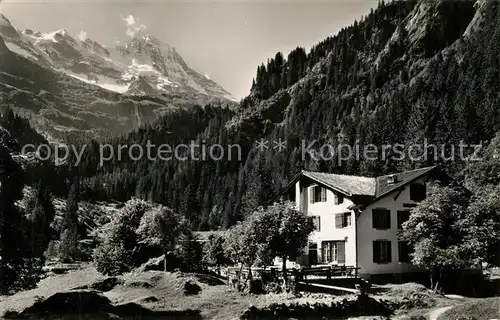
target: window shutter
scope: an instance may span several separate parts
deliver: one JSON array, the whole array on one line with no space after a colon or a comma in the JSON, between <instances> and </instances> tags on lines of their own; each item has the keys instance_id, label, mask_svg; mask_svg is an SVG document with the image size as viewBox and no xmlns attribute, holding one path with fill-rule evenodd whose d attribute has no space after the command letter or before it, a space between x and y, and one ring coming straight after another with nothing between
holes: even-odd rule
<instances>
[{"instance_id":1,"label":"window shutter","mask_svg":"<svg viewBox=\"0 0 500 320\"><path fill-rule=\"evenodd\" d=\"M335 217L335 227L338 228L343 228L343 214L339 213L341 214L336 214Z\"/></svg>"},{"instance_id":2,"label":"window shutter","mask_svg":"<svg viewBox=\"0 0 500 320\"><path fill-rule=\"evenodd\" d=\"M386 241L387 251L387 261L384 261L388 263L392 262L392 252L391 241Z\"/></svg>"},{"instance_id":3,"label":"window shutter","mask_svg":"<svg viewBox=\"0 0 500 320\"><path fill-rule=\"evenodd\" d=\"M339 195L336 193L334 193L334 204L337 205L339 204Z\"/></svg>"},{"instance_id":4,"label":"window shutter","mask_svg":"<svg viewBox=\"0 0 500 320\"><path fill-rule=\"evenodd\" d=\"M313 221L314 227L316 231L321 231L321 223L320 216L313 216Z\"/></svg>"},{"instance_id":5,"label":"window shutter","mask_svg":"<svg viewBox=\"0 0 500 320\"><path fill-rule=\"evenodd\" d=\"M380 259L380 246L378 241L373 241L373 262L375 263L379 263Z\"/></svg>"},{"instance_id":6,"label":"window shutter","mask_svg":"<svg viewBox=\"0 0 500 320\"><path fill-rule=\"evenodd\" d=\"M327 201L326 196L326 188L322 187L321 187L321 200L322 202L326 202Z\"/></svg>"},{"instance_id":7,"label":"window shutter","mask_svg":"<svg viewBox=\"0 0 500 320\"><path fill-rule=\"evenodd\" d=\"M346 213L344 214L345 216L345 220L346 218L345 222L346 226L351 226L352 224L352 216L351 212Z\"/></svg>"},{"instance_id":8,"label":"window shutter","mask_svg":"<svg viewBox=\"0 0 500 320\"><path fill-rule=\"evenodd\" d=\"M340 264L345 264L345 242L341 241L342 242L337 242L337 262Z\"/></svg>"},{"instance_id":9,"label":"window shutter","mask_svg":"<svg viewBox=\"0 0 500 320\"><path fill-rule=\"evenodd\" d=\"M398 229L402 229L402 224L407 221L409 220L410 216L410 212L406 210L402 211L398 211L398 217L397 215L398 223Z\"/></svg>"},{"instance_id":10,"label":"window shutter","mask_svg":"<svg viewBox=\"0 0 500 320\"><path fill-rule=\"evenodd\" d=\"M310 190L310 199L309 199L311 204L315 203L314 202L315 191L315 187L311 187Z\"/></svg>"},{"instance_id":11,"label":"window shutter","mask_svg":"<svg viewBox=\"0 0 500 320\"><path fill-rule=\"evenodd\" d=\"M378 227L378 215L376 210L372 210L372 227L375 229L379 228Z\"/></svg>"}]
</instances>

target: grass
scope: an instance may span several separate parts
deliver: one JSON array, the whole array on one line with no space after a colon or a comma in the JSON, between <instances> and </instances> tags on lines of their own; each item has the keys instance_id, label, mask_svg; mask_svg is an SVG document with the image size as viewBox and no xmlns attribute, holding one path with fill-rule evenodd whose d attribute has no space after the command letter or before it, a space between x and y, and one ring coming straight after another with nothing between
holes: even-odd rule
<instances>
[{"instance_id":1,"label":"grass","mask_svg":"<svg viewBox=\"0 0 500 320\"><path fill-rule=\"evenodd\" d=\"M494 297L496 298L474 299L468 300L461 304L452 308L441 315L437 320L443 320L474 319L479 320L500 319L500 297ZM465 318L470 317L472 318Z\"/></svg>"},{"instance_id":2,"label":"grass","mask_svg":"<svg viewBox=\"0 0 500 320\"><path fill-rule=\"evenodd\" d=\"M19 292L12 296L0 296L0 316L4 314L7 311L15 311L19 312L32 305L34 302L42 297L47 297L58 292L69 290L69 289L88 284L104 278L102 275L100 275L94 267L90 265L83 265L81 269L69 272L65 274L51 276L40 281L37 288L31 290Z\"/></svg>"},{"instance_id":3,"label":"grass","mask_svg":"<svg viewBox=\"0 0 500 320\"><path fill-rule=\"evenodd\" d=\"M232 319L236 318L252 305L259 307L274 303L294 302L331 301L333 297L326 295L307 295L302 298L297 298L290 294L245 295L214 279L208 279L206 275L174 273L167 273L156 271L126 274L122 277L125 283L116 287L112 290L104 293L114 304L121 304L131 302L137 302L152 310L159 311L182 310L190 309L201 310L203 317L209 319ZM92 265L84 265L81 269L72 271L65 274L51 276L42 280L36 289L16 293L11 296L0 296L0 318L7 312L19 312L34 304L37 300L46 298L58 292L62 292L99 281L107 277L98 273ZM184 284L186 280L195 281L202 289L200 294L188 297L184 296Z\"/></svg>"},{"instance_id":4,"label":"grass","mask_svg":"<svg viewBox=\"0 0 500 320\"><path fill-rule=\"evenodd\" d=\"M255 295L240 293L216 278L206 275L162 272L158 271L149 271L145 272L133 272L120 277L124 282L118 285L110 291L102 293L115 304L123 304L131 302L136 302L151 310L162 311L200 310L202 316L206 319L236 319L251 306L262 308L274 303L285 304L310 304L321 303L328 304L345 298L354 299L355 295L343 295L339 296L322 293L304 293L299 297L287 293L277 294ZM20 292L12 296L0 296L0 317L7 311L21 311L32 305L36 300L46 298L58 292L66 291L102 280L106 277L98 273L92 265L88 264L79 269L60 275L53 275L42 280L36 289ZM462 301L454 301L432 293L423 286L413 283L376 286L377 292L371 296L377 299L392 303L401 309L396 311L395 318L406 319L411 315L425 315L437 308L466 302ZM469 308L472 314L481 315L476 319L500 318L499 309L499 299L495 299L496 307L488 309L482 305L474 305ZM191 280L199 285L202 290L199 294L186 297L184 293L184 285L187 280ZM424 301L424 305L415 305L415 298ZM477 309L485 309L484 314L477 314ZM466 312L456 307L457 312ZM441 319L456 319L452 317L446 317ZM496 315L489 318L484 316ZM481 300L474 300L476 304ZM455 308L449 311L455 312Z\"/></svg>"}]
</instances>

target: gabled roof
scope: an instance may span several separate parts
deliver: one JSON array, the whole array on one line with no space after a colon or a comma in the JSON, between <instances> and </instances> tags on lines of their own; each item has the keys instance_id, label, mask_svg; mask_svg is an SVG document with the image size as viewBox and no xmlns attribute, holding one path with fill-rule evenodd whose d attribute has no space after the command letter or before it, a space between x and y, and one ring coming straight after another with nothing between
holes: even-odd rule
<instances>
[{"instance_id":1,"label":"gabled roof","mask_svg":"<svg viewBox=\"0 0 500 320\"><path fill-rule=\"evenodd\" d=\"M302 177L306 177L326 187L334 190L348 196L364 196L373 201L383 197L396 190L414 181L435 169L436 166L435 166L381 176L373 178L360 176L335 174L318 172L303 171L294 178L285 189L286 191ZM388 184L388 177L394 174L397 178L396 183Z\"/></svg>"},{"instance_id":2,"label":"gabled roof","mask_svg":"<svg viewBox=\"0 0 500 320\"><path fill-rule=\"evenodd\" d=\"M388 179L391 175L380 176L376 178L377 189L376 196L378 198L382 197L403 186L415 180L436 168L436 166L431 166L433 167L429 167L408 171L402 172L394 174L397 178L396 183L392 184L388 184Z\"/></svg>"},{"instance_id":3,"label":"gabled roof","mask_svg":"<svg viewBox=\"0 0 500 320\"><path fill-rule=\"evenodd\" d=\"M342 193L349 196L358 195L375 196L376 190L376 182L374 178L358 176L345 175L316 172L303 171L302 175L307 177L315 181L333 189Z\"/></svg>"}]
</instances>

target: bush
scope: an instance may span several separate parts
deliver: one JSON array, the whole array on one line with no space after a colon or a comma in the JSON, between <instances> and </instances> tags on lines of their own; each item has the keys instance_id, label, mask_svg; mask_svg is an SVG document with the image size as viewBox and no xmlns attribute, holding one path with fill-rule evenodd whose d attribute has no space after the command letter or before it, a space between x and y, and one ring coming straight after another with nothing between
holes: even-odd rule
<instances>
[{"instance_id":1,"label":"bush","mask_svg":"<svg viewBox=\"0 0 500 320\"><path fill-rule=\"evenodd\" d=\"M180 262L182 272L183 271L201 271L203 268L203 248L201 244L197 241L198 239L194 233L189 230L185 230L180 239L180 243L176 250L176 255Z\"/></svg>"},{"instance_id":2,"label":"bush","mask_svg":"<svg viewBox=\"0 0 500 320\"><path fill-rule=\"evenodd\" d=\"M129 253L125 250L123 246L110 243L111 242L107 242L102 244L95 249L93 255L93 260L95 264L97 270L102 274L115 276L121 274L125 272L130 271L131 267L130 268L131 263L129 262L130 258Z\"/></svg>"},{"instance_id":3,"label":"bush","mask_svg":"<svg viewBox=\"0 0 500 320\"><path fill-rule=\"evenodd\" d=\"M116 275L130 270L134 267L140 265L141 261L139 260L137 247L139 247L136 231L139 226L142 217L151 207L147 202L136 199L129 200L119 213L115 215L110 223L102 227L100 231L101 239L100 245L94 250L93 259L98 271L104 274L111 275Z\"/></svg>"}]
</instances>

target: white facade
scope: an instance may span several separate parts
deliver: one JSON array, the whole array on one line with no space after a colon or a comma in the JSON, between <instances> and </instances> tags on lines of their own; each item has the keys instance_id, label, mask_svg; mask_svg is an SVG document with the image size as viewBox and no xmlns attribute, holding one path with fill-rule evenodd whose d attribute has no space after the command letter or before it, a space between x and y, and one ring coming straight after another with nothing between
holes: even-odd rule
<instances>
[{"instance_id":1,"label":"white facade","mask_svg":"<svg viewBox=\"0 0 500 320\"><path fill-rule=\"evenodd\" d=\"M315 183L307 180L299 179L295 185L295 201L297 209L305 213L309 216L319 217L319 230L314 232L310 237L310 243L317 244L318 263L311 263L311 246L307 250L309 264L335 264L358 267L360 276L380 274L390 274L421 271L409 263L400 262L399 247L398 211L410 211L417 203L410 200L410 184L401 187L370 204L356 213L353 200L346 196L341 203L336 204L335 198L338 193L330 188L326 188L326 199L322 197L322 201L311 203L311 189L315 187ZM345 245L345 261L327 261L322 261L322 246L329 241L338 242L343 241ZM391 262L374 262L374 241L391 241ZM373 209L384 209L390 211L390 229L375 229L372 224ZM335 216L342 213L350 214L350 225L339 228ZM425 176L411 183L425 184Z\"/></svg>"},{"instance_id":2,"label":"white facade","mask_svg":"<svg viewBox=\"0 0 500 320\"><path fill-rule=\"evenodd\" d=\"M315 188L316 184L314 184L301 189L296 187L296 192L301 192L296 194L297 204L299 210L305 213L309 216L319 217L319 231L314 231L310 238L310 242L317 244L318 258L318 264L325 264L322 260L322 246L326 241L345 242L345 262L341 263L333 260L332 264L344 264L348 266L354 266L356 263L356 253L355 249L356 245L355 228L354 224L355 218L353 210L347 209L354 204L350 199L344 198L342 203L335 204L335 194L332 190L326 189L326 201L311 203L310 198L311 192L311 188ZM342 228L336 228L336 222L335 220L336 214L343 214L341 213L350 214L350 225ZM297 185L301 184L298 181Z\"/></svg>"},{"instance_id":3,"label":"white facade","mask_svg":"<svg viewBox=\"0 0 500 320\"><path fill-rule=\"evenodd\" d=\"M358 256L358 260L361 275L366 274L389 274L422 271L409 263L401 263L398 250L398 243L400 239L398 235L399 231L397 223L397 211L411 210L413 208L403 205L416 205L417 203L410 200L410 185L408 184L370 205L365 208L360 214L357 221ZM387 240L391 242L391 254L392 258L390 263L373 263L373 242L378 240ZM381 208L390 210L390 216L391 220L390 224L391 228L386 230L373 229L373 209ZM424 177L414 183L425 183Z\"/></svg>"}]
</instances>

